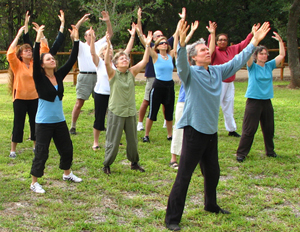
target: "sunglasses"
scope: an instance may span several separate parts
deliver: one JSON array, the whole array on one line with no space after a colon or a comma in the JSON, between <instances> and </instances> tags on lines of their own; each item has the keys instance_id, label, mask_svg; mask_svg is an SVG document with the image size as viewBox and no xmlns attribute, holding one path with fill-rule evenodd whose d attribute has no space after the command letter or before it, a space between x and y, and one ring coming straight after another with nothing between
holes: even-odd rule
<instances>
[{"instance_id":1,"label":"sunglasses","mask_svg":"<svg viewBox=\"0 0 300 232\"><path fill-rule=\"evenodd\" d=\"M165 42L161 42L157 45L161 45L164 44L168 45L168 42L167 42L163 41Z\"/></svg>"}]
</instances>

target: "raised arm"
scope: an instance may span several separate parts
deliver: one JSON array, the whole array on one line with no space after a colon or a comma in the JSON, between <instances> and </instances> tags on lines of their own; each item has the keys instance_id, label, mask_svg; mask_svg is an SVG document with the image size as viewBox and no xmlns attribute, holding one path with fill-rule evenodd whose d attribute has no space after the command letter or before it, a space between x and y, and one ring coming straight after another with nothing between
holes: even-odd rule
<instances>
[{"instance_id":1,"label":"raised arm","mask_svg":"<svg viewBox=\"0 0 300 232\"><path fill-rule=\"evenodd\" d=\"M284 43L282 39L279 35L278 33L274 32L272 33L275 35L271 37L273 38L279 42L279 55L275 57L276 66L279 66L284 58L286 54L285 53Z\"/></svg>"},{"instance_id":2,"label":"raised arm","mask_svg":"<svg viewBox=\"0 0 300 232\"><path fill-rule=\"evenodd\" d=\"M143 59L138 63L129 69L131 73L132 73L134 77L145 67L149 60L149 53L152 48L150 48L150 44L152 40L152 32L150 31L148 31L148 35L145 42L146 42L145 51L143 57Z\"/></svg>"},{"instance_id":3,"label":"raised arm","mask_svg":"<svg viewBox=\"0 0 300 232\"><path fill-rule=\"evenodd\" d=\"M75 25L78 30L79 30L79 29L82 24L83 23L89 20L89 18L90 14L88 14L90 13L86 14L75 24L77 25Z\"/></svg>"},{"instance_id":4,"label":"raised arm","mask_svg":"<svg viewBox=\"0 0 300 232\"><path fill-rule=\"evenodd\" d=\"M64 29L65 22L64 13L61 9L60 11L60 15L58 15L58 19L59 18L61 22L58 34L51 48L50 49L49 53L53 55L57 55L56 54L63 43L63 42L65 38L63 33Z\"/></svg>"},{"instance_id":5,"label":"raised arm","mask_svg":"<svg viewBox=\"0 0 300 232\"><path fill-rule=\"evenodd\" d=\"M28 34L29 28L28 26L30 18L29 11L27 11L25 17L24 23L25 29L24 27L23 42L29 44L30 44L31 47L33 47L33 44L29 37L29 32Z\"/></svg>"},{"instance_id":6,"label":"raised arm","mask_svg":"<svg viewBox=\"0 0 300 232\"><path fill-rule=\"evenodd\" d=\"M137 13L137 26L141 34L143 34L142 27L141 19L142 15L141 17L142 13L142 10L139 6Z\"/></svg>"},{"instance_id":7,"label":"raised arm","mask_svg":"<svg viewBox=\"0 0 300 232\"><path fill-rule=\"evenodd\" d=\"M113 78L115 74L115 70L112 68L111 64L110 53L111 47L111 43L110 39L109 34L107 31L106 34L107 47L104 59L107 72L109 80Z\"/></svg>"},{"instance_id":8,"label":"raised arm","mask_svg":"<svg viewBox=\"0 0 300 232\"><path fill-rule=\"evenodd\" d=\"M95 34L93 29L92 28L91 26L90 28L91 37L90 46L90 51L92 58L93 62L95 65L97 67L99 63L99 57L96 53L95 46Z\"/></svg>"},{"instance_id":9,"label":"raised arm","mask_svg":"<svg viewBox=\"0 0 300 232\"><path fill-rule=\"evenodd\" d=\"M41 81L41 72L40 55L40 45L41 39L43 35L44 27L46 26L42 25L36 30L37 33L35 42L35 48L33 51L33 78L36 83Z\"/></svg>"},{"instance_id":10,"label":"raised arm","mask_svg":"<svg viewBox=\"0 0 300 232\"><path fill-rule=\"evenodd\" d=\"M185 40L186 44L187 44L192 37L196 29L198 28L199 22L197 20L193 23L191 23L191 28L189 33L186 37L186 42Z\"/></svg>"},{"instance_id":11,"label":"raised arm","mask_svg":"<svg viewBox=\"0 0 300 232\"><path fill-rule=\"evenodd\" d=\"M250 42L251 43L255 46L257 46L261 40L265 38L266 34L270 31L270 26L269 22L264 22L262 26L256 31L255 31L253 36Z\"/></svg>"},{"instance_id":12,"label":"raised arm","mask_svg":"<svg viewBox=\"0 0 300 232\"><path fill-rule=\"evenodd\" d=\"M206 26L206 27L210 34L209 49L210 55L212 55L214 53L215 49L216 42L215 39L215 34L217 26L218 25L214 22L209 21L209 26Z\"/></svg>"},{"instance_id":13,"label":"raised arm","mask_svg":"<svg viewBox=\"0 0 300 232\"><path fill-rule=\"evenodd\" d=\"M260 23L256 24L255 23L252 27L252 31L251 32L253 36L259 28L260 27ZM250 67L252 66L253 60L253 56L251 56L247 62L247 66Z\"/></svg>"},{"instance_id":14,"label":"raised arm","mask_svg":"<svg viewBox=\"0 0 300 232\"><path fill-rule=\"evenodd\" d=\"M65 19L63 10L60 10L60 15L58 15L58 19L59 18L61 22L59 31L62 33L63 33L65 24Z\"/></svg>"},{"instance_id":15,"label":"raised arm","mask_svg":"<svg viewBox=\"0 0 300 232\"><path fill-rule=\"evenodd\" d=\"M123 51L128 54L130 53L134 43L135 37L136 28L136 24L132 23L131 28L131 30L128 29L128 33L129 32L131 36L128 42L126 49Z\"/></svg>"},{"instance_id":16,"label":"raised arm","mask_svg":"<svg viewBox=\"0 0 300 232\"><path fill-rule=\"evenodd\" d=\"M105 21L105 22L107 26L107 31L109 35L110 38L112 38L113 34L113 32L110 19L108 11L102 11L101 14L102 14L102 18L99 18L100 20Z\"/></svg>"},{"instance_id":17,"label":"raised arm","mask_svg":"<svg viewBox=\"0 0 300 232\"><path fill-rule=\"evenodd\" d=\"M9 50L11 49L15 49L22 34L25 28L25 26L22 26L18 31L18 32L15 38L12 42L9 48Z\"/></svg>"}]
</instances>

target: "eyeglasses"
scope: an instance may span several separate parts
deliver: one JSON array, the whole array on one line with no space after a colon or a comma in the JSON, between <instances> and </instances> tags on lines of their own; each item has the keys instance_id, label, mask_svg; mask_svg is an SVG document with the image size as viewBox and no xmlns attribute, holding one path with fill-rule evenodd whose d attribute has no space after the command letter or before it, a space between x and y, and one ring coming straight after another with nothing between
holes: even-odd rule
<instances>
[{"instance_id":1,"label":"eyeglasses","mask_svg":"<svg viewBox=\"0 0 300 232\"><path fill-rule=\"evenodd\" d=\"M227 39L220 39L217 41L222 41L220 42L224 41L222 42L227 42Z\"/></svg>"},{"instance_id":2,"label":"eyeglasses","mask_svg":"<svg viewBox=\"0 0 300 232\"><path fill-rule=\"evenodd\" d=\"M24 49L23 52L32 52L32 50L30 49Z\"/></svg>"},{"instance_id":3,"label":"eyeglasses","mask_svg":"<svg viewBox=\"0 0 300 232\"><path fill-rule=\"evenodd\" d=\"M157 45L161 45L164 44L168 45L168 42L164 41L162 42L161 42Z\"/></svg>"}]
</instances>

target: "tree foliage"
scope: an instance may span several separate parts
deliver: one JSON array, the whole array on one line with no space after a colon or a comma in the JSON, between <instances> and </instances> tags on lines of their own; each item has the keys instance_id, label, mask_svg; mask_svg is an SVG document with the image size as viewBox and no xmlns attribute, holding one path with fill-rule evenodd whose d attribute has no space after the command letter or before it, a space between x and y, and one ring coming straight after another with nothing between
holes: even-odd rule
<instances>
[{"instance_id":1,"label":"tree foliage","mask_svg":"<svg viewBox=\"0 0 300 232\"><path fill-rule=\"evenodd\" d=\"M218 26L217 33L225 32L229 35L230 42L237 43L244 39L251 30L253 24L260 22L269 21L273 29L262 43L270 48L277 48L278 44L275 40L271 39L272 31L277 31L285 40L287 35L286 30L289 20L290 8L294 0L270 0L266 1L256 0L229 0L225 1L213 0L189 0L185 1L177 0L66 0L62 1L28 0L0 0L0 8L1 6L0 19L1 28L0 35L0 50L6 50L16 34L17 30L23 25L26 11L29 10L31 15L31 21L46 25L45 33L49 41L49 44L52 44L56 36L60 22L57 17L60 9L64 10L66 21L66 27L70 28L70 24L74 24L86 13L91 13L90 20L80 28L81 40L85 31L92 25L98 37L105 36L106 24L99 19L101 16L101 11L105 10L109 12L114 34L112 41L115 48L124 48L129 38L129 34L126 30L130 28L132 22L137 22L137 10L139 6L143 9L142 20L144 34L150 31L160 30L168 37L172 36L175 31L177 23L179 19L178 14L184 6L187 10L187 19L188 23L198 20L199 26L191 41L192 42L201 37L207 40L208 34L206 27L209 20L217 22ZM61 50L67 50L71 48L71 40L67 39ZM30 30L31 39L34 39L35 35L34 31ZM141 48L139 41L136 39L136 47ZM296 29L295 39L299 37L299 33ZM65 29L65 36L68 37L68 33ZM300 22L298 18L294 23ZM295 43L299 46L298 39Z\"/></svg>"}]
</instances>

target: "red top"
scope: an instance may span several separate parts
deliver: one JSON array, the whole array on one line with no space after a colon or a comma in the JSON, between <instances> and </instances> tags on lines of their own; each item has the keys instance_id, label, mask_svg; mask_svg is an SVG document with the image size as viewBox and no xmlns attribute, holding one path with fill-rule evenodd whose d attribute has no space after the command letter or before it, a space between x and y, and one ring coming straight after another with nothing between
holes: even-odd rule
<instances>
[{"instance_id":1,"label":"red top","mask_svg":"<svg viewBox=\"0 0 300 232\"><path fill-rule=\"evenodd\" d=\"M238 44L233 45L229 46L224 50L220 50L220 49L217 45L214 52L211 57L212 61L211 64L213 65L217 65L225 63L231 60L236 55L242 51L250 42L253 36L252 33L249 33L245 40L242 41ZM223 81L224 82L233 82L235 79L235 73L234 75L230 77ZM210 42L210 36L209 34L208 43L209 44Z\"/></svg>"}]
</instances>

